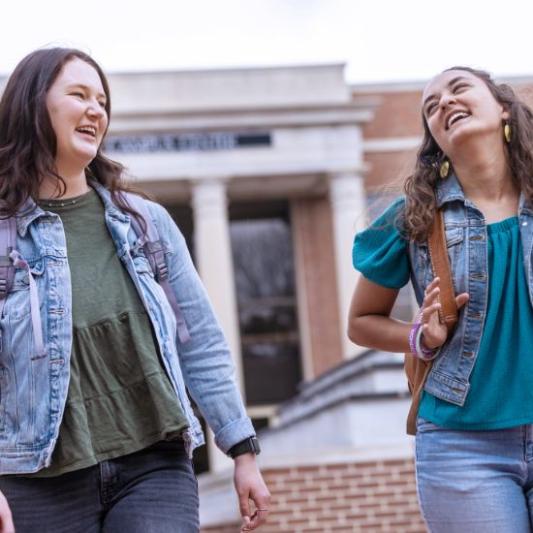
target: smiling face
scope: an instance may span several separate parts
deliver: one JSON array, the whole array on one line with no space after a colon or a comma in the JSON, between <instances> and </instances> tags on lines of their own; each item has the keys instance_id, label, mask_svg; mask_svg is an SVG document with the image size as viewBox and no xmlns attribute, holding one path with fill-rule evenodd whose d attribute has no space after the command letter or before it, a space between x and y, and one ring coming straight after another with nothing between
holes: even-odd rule
<instances>
[{"instance_id":1,"label":"smiling face","mask_svg":"<svg viewBox=\"0 0 533 533\"><path fill-rule=\"evenodd\" d=\"M495 98L484 81L468 71L458 70L450 70L442 73L434 78L426 87L423 94L422 105L423 114L431 134L443 152L453 159L453 153L465 146L463 142L476 136L497 136L503 143L502 122L509 118L509 114Z\"/></svg>"},{"instance_id":2,"label":"smiling face","mask_svg":"<svg viewBox=\"0 0 533 533\"><path fill-rule=\"evenodd\" d=\"M55 159L58 170L65 167L71 168L78 166L83 169L95 158L99 146L107 129L108 117L106 110L106 104L107 98L100 78L96 70L90 65L76 56L65 64L47 93L46 104L52 127L56 136L56 150Z\"/></svg>"}]
</instances>

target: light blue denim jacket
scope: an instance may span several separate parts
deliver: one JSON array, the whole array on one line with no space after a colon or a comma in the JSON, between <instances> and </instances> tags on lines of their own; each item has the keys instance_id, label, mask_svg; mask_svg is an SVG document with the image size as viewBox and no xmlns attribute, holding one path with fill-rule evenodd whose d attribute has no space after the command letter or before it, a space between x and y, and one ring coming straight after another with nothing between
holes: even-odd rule
<instances>
[{"instance_id":1,"label":"light blue denim jacket","mask_svg":"<svg viewBox=\"0 0 533 533\"><path fill-rule=\"evenodd\" d=\"M456 295L465 292L469 294L469 301L460 313L458 323L453 333L442 347L429 375L424 389L438 398L460 406L464 405L469 389L469 378L474 366L478 352L487 309L488 291L487 229L483 214L467 199L456 177L452 175L439 183L436 193L437 207L443 208L448 252ZM418 303L422 302L425 288L433 278L433 273L426 243L420 244L410 242L409 253L411 265L411 279ZM533 306L533 276L532 267L533 223L533 206L521 196L518 212L526 278L528 282L530 302Z\"/></svg>"},{"instance_id":2,"label":"light blue denim jacket","mask_svg":"<svg viewBox=\"0 0 533 533\"><path fill-rule=\"evenodd\" d=\"M36 207L28 214L17 217L17 249L29 264L38 287L43 333L46 350L44 356L35 353L31 321L28 273L20 268L16 270L13 290L8 294L0 324L0 474L34 472L50 464L51 457L58 435L68 390L72 341L72 312L70 275L64 230L59 216ZM137 239L130 225L130 216L119 210L112 202L108 191L96 183L95 188L104 202L106 223L121 260L134 282L153 325L165 369L176 392L189 424L186 440L190 452L204 442L201 427L191 408L186 391L186 386L215 434L215 441L224 453L235 444L255 434L251 421L247 416L234 379L234 367L223 335L189 255L184 238L165 209L152 202L148 202L149 211L165 246L170 283L175 292L192 339L181 345L176 338L176 326L173 312L162 289L155 280L148 261L136 243Z\"/></svg>"}]
</instances>

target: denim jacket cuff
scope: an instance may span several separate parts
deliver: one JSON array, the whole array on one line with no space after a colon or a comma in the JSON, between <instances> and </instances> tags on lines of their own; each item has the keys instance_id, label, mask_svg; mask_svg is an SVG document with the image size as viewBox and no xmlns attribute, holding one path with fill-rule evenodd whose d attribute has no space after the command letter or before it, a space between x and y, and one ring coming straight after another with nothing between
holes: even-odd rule
<instances>
[{"instance_id":1,"label":"denim jacket cuff","mask_svg":"<svg viewBox=\"0 0 533 533\"><path fill-rule=\"evenodd\" d=\"M248 417L244 417L227 424L215 434L215 444L226 454L231 447L249 437L255 436L255 431L250 419Z\"/></svg>"}]
</instances>

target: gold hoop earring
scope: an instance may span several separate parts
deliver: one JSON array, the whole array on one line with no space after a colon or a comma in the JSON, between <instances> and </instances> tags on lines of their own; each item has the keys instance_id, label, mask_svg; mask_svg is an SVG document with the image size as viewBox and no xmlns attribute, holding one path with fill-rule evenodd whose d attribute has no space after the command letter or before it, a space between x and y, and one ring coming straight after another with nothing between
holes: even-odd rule
<instances>
[{"instance_id":1,"label":"gold hoop earring","mask_svg":"<svg viewBox=\"0 0 533 533\"><path fill-rule=\"evenodd\" d=\"M440 178L445 179L448 175L450 167L449 161L446 158L441 164L439 170L439 172Z\"/></svg>"},{"instance_id":2,"label":"gold hoop earring","mask_svg":"<svg viewBox=\"0 0 533 533\"><path fill-rule=\"evenodd\" d=\"M505 141L509 144L511 140L511 126L506 122L503 129L504 137Z\"/></svg>"}]
</instances>

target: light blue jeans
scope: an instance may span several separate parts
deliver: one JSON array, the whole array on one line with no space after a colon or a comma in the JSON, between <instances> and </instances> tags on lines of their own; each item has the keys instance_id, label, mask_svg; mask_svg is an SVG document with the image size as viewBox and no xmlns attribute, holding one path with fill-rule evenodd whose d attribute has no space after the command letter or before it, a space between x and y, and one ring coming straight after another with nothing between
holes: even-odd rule
<instances>
[{"instance_id":1,"label":"light blue jeans","mask_svg":"<svg viewBox=\"0 0 533 533\"><path fill-rule=\"evenodd\" d=\"M0 489L6 497L11 508L17 533L199 533L199 513L197 481L182 440L170 442L160 442L141 451L115 459L104 461L95 466L49 478L30 478L11 476L0 476Z\"/></svg>"},{"instance_id":2,"label":"light blue jeans","mask_svg":"<svg viewBox=\"0 0 533 533\"><path fill-rule=\"evenodd\" d=\"M416 469L418 493L422 514L431 533L530 533L533 529L533 425L524 425L509 429L489 431L468 431L443 429L419 417L417 424L416 447Z\"/></svg>"}]
</instances>

